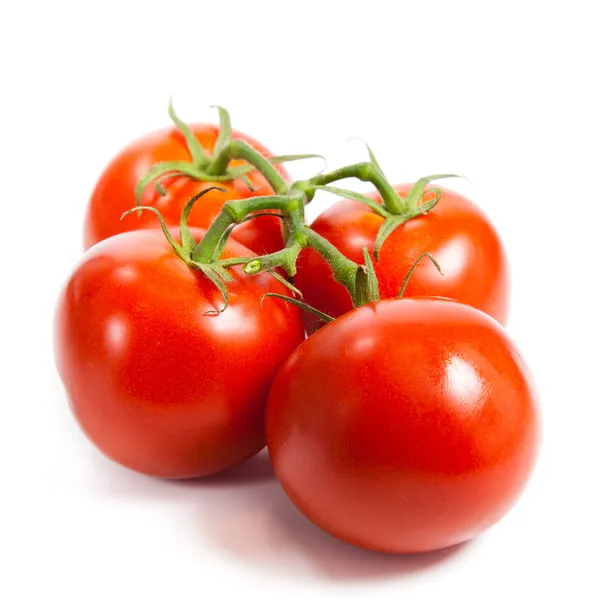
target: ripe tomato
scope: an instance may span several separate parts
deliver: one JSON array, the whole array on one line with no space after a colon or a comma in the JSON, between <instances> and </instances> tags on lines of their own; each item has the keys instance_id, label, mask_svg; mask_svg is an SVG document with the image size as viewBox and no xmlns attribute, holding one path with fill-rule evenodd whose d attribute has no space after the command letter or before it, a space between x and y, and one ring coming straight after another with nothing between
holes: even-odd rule
<instances>
[{"instance_id":1,"label":"ripe tomato","mask_svg":"<svg viewBox=\"0 0 600 600\"><path fill-rule=\"evenodd\" d=\"M264 447L264 411L270 385L280 365L304 336L297 308L268 298L260 309L260 299L268 290L286 294L285 287L267 275L250 277L232 268L233 281L228 284L231 305L221 314L205 314L224 305L220 293L202 273L189 267L173 252L160 230L142 230L111 237L88 251L66 285L58 305L55 333L57 365L75 416L91 441L108 457L136 471L166 478L189 478L214 473L249 458ZM229 242L224 256L248 256L248 249L235 242Z\"/></svg>"},{"instance_id":2,"label":"ripe tomato","mask_svg":"<svg viewBox=\"0 0 600 600\"><path fill-rule=\"evenodd\" d=\"M154 215L147 212L140 213L134 218L120 220L121 214L135 206L135 188L138 181L154 164L163 161L190 161L190 156L183 135L177 128L173 127L152 133L135 141L119 153L107 167L97 183L88 205L85 218L84 245L86 249L98 242L113 235L134 229L157 228L158 223ZM190 226L208 228L226 201L255 196L271 195L273 191L262 175L254 170L248 176L255 191L251 191L243 179L217 183L227 192L210 191L193 207L188 222ZM178 226L183 206L193 195L216 184L198 181L184 176L164 180L163 185L168 194L160 196L152 183L146 188L141 200L141 204L153 206L161 212L169 226ZM278 217L261 217L235 227L232 237L254 251L262 254L280 250L283 244L281 223ZM209 154L215 144L219 131L217 126L200 124L189 126L202 146ZM258 142L239 132L233 132L233 138L246 140L258 151L269 158L272 154ZM277 170L289 181L289 176L281 165L276 165ZM243 161L232 161L231 165L243 164Z\"/></svg>"},{"instance_id":3,"label":"ripe tomato","mask_svg":"<svg viewBox=\"0 0 600 600\"><path fill-rule=\"evenodd\" d=\"M416 218L399 227L387 238L381 249L379 262L374 261L382 298L393 298L397 296L406 275L416 259L425 252L430 252L441 266L444 276L440 275L434 266L427 261L420 262L409 282L405 293L405 297L444 296L475 307L489 314L502 324L507 321L509 305L509 278L507 261L502 244L493 226L480 209L465 197L449 190L444 190L439 204L427 215ZM344 255L358 263L363 263L363 248L367 246L372 256L376 235L384 219L366 205L348 200L335 203L312 223L311 228L335 245ZM330 267L316 251L309 249L302 252L299 258L295 285L303 292L305 302L335 317L352 309L352 303L348 291L333 279ZM410 189L410 184L394 186L401 196L405 196ZM423 201L434 199L434 192L427 192ZM371 198L380 201L378 194L370 194Z\"/></svg>"},{"instance_id":4,"label":"ripe tomato","mask_svg":"<svg viewBox=\"0 0 600 600\"><path fill-rule=\"evenodd\" d=\"M538 412L533 386L519 353L498 323L482 312L450 300L430 298L381 301L358 308L331 322L302 343L287 360L275 379L267 406L267 443L276 473L289 497L308 518L328 533L358 546L389 553L413 553L443 548L472 538L495 523L510 508L525 486L537 453L539 429Z\"/></svg>"}]
</instances>

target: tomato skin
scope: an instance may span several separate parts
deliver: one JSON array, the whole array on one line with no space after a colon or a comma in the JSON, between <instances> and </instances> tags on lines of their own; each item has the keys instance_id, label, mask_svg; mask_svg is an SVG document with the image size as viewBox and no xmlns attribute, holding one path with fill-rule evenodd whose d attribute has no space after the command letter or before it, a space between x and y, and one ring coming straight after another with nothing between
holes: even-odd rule
<instances>
[{"instance_id":1,"label":"tomato skin","mask_svg":"<svg viewBox=\"0 0 600 600\"><path fill-rule=\"evenodd\" d=\"M165 478L190 478L214 473L249 458L265 446L264 411L270 385L280 365L304 337L299 310L284 302L266 298L262 310L258 304L266 291L286 292L283 286L267 275L250 277L233 268L234 281L228 284L231 305L221 315L204 314L224 305L218 290L199 272L190 268L174 254L160 230L142 230L111 237L88 251L66 285L59 301L55 324L55 352L58 369L75 416L91 441L108 457L136 471ZM230 241L223 256L248 255L249 249ZM196 240L204 233L195 229Z\"/></svg>"},{"instance_id":2,"label":"tomato skin","mask_svg":"<svg viewBox=\"0 0 600 600\"><path fill-rule=\"evenodd\" d=\"M491 223L479 208L468 199L450 190L444 189L439 203L429 214L412 220L395 230L386 240L381 249L379 262L374 261L382 298L396 298L411 266L422 253L429 251L440 264L444 277L426 258L419 263L405 291L405 297L440 296L450 298L479 309L494 317L501 325L507 322L509 307L509 273L507 259L501 242ZM358 263L363 264L363 248L367 246L372 257L376 235L384 219L367 206L354 201L346 200L336 203L317 217L310 227L336 246L344 255ZM333 279L331 269L316 251L311 249L301 252L295 284L303 293L307 303L335 317L352 309L351 299L345 288ZM404 197L412 184L393 186ZM433 193L429 192L423 200L433 199ZM380 202L378 194L367 194Z\"/></svg>"},{"instance_id":3,"label":"tomato skin","mask_svg":"<svg viewBox=\"0 0 600 600\"><path fill-rule=\"evenodd\" d=\"M138 181L154 164L164 161L191 161L183 135L174 126L147 135L135 141L122 150L108 165L97 183L87 207L84 228L84 245L86 249L106 238L126 231L158 227L156 216L146 212L135 218L120 219L122 214L135 206L135 188ZM167 192L167 196L160 196L152 183L147 187L140 203L158 208L169 226L178 226L183 206L193 196L202 190L215 185L225 189L225 193L217 191L208 192L192 209L188 222L190 226L207 229L217 216L224 202L254 196L272 195L273 191L260 172L254 171L248 175L254 189L250 190L243 180L223 182L200 182L184 176L164 180L163 186ZM255 252L265 254L281 249L283 245L281 223L278 217L261 217L235 227L232 237ZM210 154L218 136L219 128L213 125L200 124L189 126L203 148ZM271 153L257 141L242 133L234 131L232 138L245 140L265 156L270 157ZM291 180L282 165L276 165L277 169L286 180ZM232 161L231 165L243 164L243 161Z\"/></svg>"},{"instance_id":4,"label":"tomato skin","mask_svg":"<svg viewBox=\"0 0 600 600\"><path fill-rule=\"evenodd\" d=\"M386 300L356 309L322 328L300 345L282 367L273 384L267 407L267 443L276 474L290 498L311 521L332 535L357 546L388 553L416 553L448 547L474 537L495 523L513 504L526 483L537 453L539 433L537 401L530 377L517 350L498 323L480 311L447 299Z\"/></svg>"}]
</instances>

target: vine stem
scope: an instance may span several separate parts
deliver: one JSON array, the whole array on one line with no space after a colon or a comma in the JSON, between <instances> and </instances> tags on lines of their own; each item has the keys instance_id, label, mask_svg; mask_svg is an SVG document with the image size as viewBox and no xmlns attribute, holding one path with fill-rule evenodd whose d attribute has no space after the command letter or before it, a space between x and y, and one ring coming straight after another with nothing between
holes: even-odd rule
<instances>
[{"instance_id":1,"label":"vine stem","mask_svg":"<svg viewBox=\"0 0 600 600\"><path fill-rule=\"evenodd\" d=\"M356 300L356 275L361 266L346 258L335 246L312 230L305 224L304 215L305 194L301 191L295 190L288 195L256 197L240 200L226 202L221 211L201 241L192 253L192 261L202 264L218 264L222 267L244 264L243 270L248 274L255 274L281 267L292 277L296 271L296 262L299 252L304 248L311 247L321 254L329 264L336 280L347 288L353 300ZM286 247L279 251L262 257L254 257L219 260L219 254L233 226L242 222L248 215L264 209L272 209L281 211L289 227L289 234Z\"/></svg>"},{"instance_id":2,"label":"vine stem","mask_svg":"<svg viewBox=\"0 0 600 600\"><path fill-rule=\"evenodd\" d=\"M288 196L260 196L246 199L225 202L221 211L207 231L201 242L197 246L192 255L192 260L203 263L209 263L220 258L214 254L218 248L223 246L224 241L228 236L233 225L239 224L249 215L258 211L271 209L280 210L285 213L290 201Z\"/></svg>"},{"instance_id":3,"label":"vine stem","mask_svg":"<svg viewBox=\"0 0 600 600\"><path fill-rule=\"evenodd\" d=\"M304 205L311 201L317 189L327 189L327 185L340 179L353 178L372 183L379 192L388 215L377 236L375 254L376 261L381 245L394 230L410 219L428 212L439 200L439 193L434 201L419 205L425 185L431 181L449 175L435 175L418 181L405 199L401 198L387 180L376 162L357 163L289 185L268 160L243 140L231 140L215 155L210 168L216 173L223 172L233 158L243 159L259 170L271 186L277 195L256 197L226 202L221 211L202 240L192 252L191 261L201 266L213 266L216 270L243 264L242 270L250 275L266 271L272 272L280 266L291 276L295 276L297 258L302 249L311 248L318 252L330 266L334 279L346 288L355 307L379 298L377 279L371 259L365 249L365 265L358 264L344 256L335 246L307 226L304 217ZM277 210L287 226L286 246L282 250L260 257L249 257L220 260L220 255L233 228L253 214L267 210ZM361 201L369 199L335 188L333 193L357 198Z\"/></svg>"},{"instance_id":4,"label":"vine stem","mask_svg":"<svg viewBox=\"0 0 600 600\"><path fill-rule=\"evenodd\" d=\"M383 241L397 228L412 218L428 213L440 200L442 193L437 187L435 200L423 202L423 194L427 184L434 180L456 175L434 175L422 178L413 186L405 198L400 197L386 178L370 148L368 148L371 161L353 164L290 185L276 169L273 163L310 157L316 155L296 155L267 158L244 140L232 138L232 131L228 111L219 107L220 131L210 159L199 144L190 128L177 117L171 103L168 113L184 136L192 159L192 163L179 161L156 164L137 184L136 198L139 205L144 188L153 181L159 193L166 193L160 182L176 174L184 174L203 181L215 181L245 178L250 188L250 182L246 175L255 169L260 172L276 195L247 198L226 202L201 241L197 245L187 225L187 219L192 206L208 189L190 199L181 216L181 246L173 240L159 212L152 207L137 206L139 210L150 210L157 214L166 236L176 253L191 267L201 270L221 290L226 308L229 301L225 283L232 279L225 269L239 264L248 275L266 271L297 294L297 290L274 270L282 266L290 276L295 275L297 258L302 249L311 248L319 253L330 266L334 279L346 288L355 307L379 299L378 283L372 261L365 248L363 252L365 265L358 264L344 256L337 248L306 225L304 215L304 205L311 201L316 191L321 189L365 204L385 219L378 233L374 250L376 261ZM220 261L226 242L234 227L247 219L264 215L266 211L272 211L284 221L286 246L281 250L261 257L238 257ZM334 181L352 178L373 184L382 198L382 205L361 194L328 186ZM249 164L231 167L230 162L236 158ZM407 288L405 281L400 294Z\"/></svg>"},{"instance_id":5,"label":"vine stem","mask_svg":"<svg viewBox=\"0 0 600 600\"><path fill-rule=\"evenodd\" d=\"M302 232L306 235L307 246L311 247L318 251L328 263L332 269L333 275L337 282L345 286L353 299L355 301L356 291L356 277L360 266L346 257L338 251L336 247L327 240L315 232L305 225Z\"/></svg>"},{"instance_id":6,"label":"vine stem","mask_svg":"<svg viewBox=\"0 0 600 600\"><path fill-rule=\"evenodd\" d=\"M233 139L222 150L215 155L207 169L208 174L219 174L225 172L229 163L233 159L243 159L250 163L260 171L276 194L282 195L288 192L288 184L267 158L262 155L244 140Z\"/></svg>"},{"instance_id":7,"label":"vine stem","mask_svg":"<svg viewBox=\"0 0 600 600\"><path fill-rule=\"evenodd\" d=\"M307 182L313 185L326 185L333 182L349 178L355 178L365 182L370 182L376 187L380 194L383 202L389 212L396 215L403 213L405 209L404 202L398 195L391 184L387 180L379 168L372 163L366 162L350 165L312 178Z\"/></svg>"}]
</instances>

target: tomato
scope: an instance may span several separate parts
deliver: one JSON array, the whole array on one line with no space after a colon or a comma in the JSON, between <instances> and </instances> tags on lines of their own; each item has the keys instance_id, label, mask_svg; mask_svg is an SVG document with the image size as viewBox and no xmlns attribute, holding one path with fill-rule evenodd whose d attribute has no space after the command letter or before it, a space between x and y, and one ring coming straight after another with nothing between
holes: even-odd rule
<instances>
[{"instance_id":1,"label":"tomato","mask_svg":"<svg viewBox=\"0 0 600 600\"><path fill-rule=\"evenodd\" d=\"M357 308L323 327L299 346L282 367L273 384L267 406L267 442L274 469L288 496L309 519L330 534L358 546L389 553L411 553L435 550L463 542L485 530L505 514L524 488L537 454L539 427L537 402L531 378L516 348L497 322L480 311L450 300L430 298L382 301Z\"/></svg>"},{"instance_id":2,"label":"tomato","mask_svg":"<svg viewBox=\"0 0 600 600\"><path fill-rule=\"evenodd\" d=\"M55 328L57 366L75 415L90 440L108 457L136 471L165 478L188 478L214 473L249 458L265 446L264 411L270 385L278 368L304 336L297 308L267 297L261 310L259 303L265 292L286 293L286 288L266 274L250 278L237 268L229 270L235 280L228 284L230 306L222 313L205 314L224 305L217 288L200 272L190 268L176 256L160 230L141 230L114 236L89 249L69 280L59 300ZM250 250L230 240L223 256L247 256ZM195 229L196 240L203 233Z\"/></svg>"},{"instance_id":3,"label":"tomato","mask_svg":"<svg viewBox=\"0 0 600 600\"><path fill-rule=\"evenodd\" d=\"M84 232L84 245L86 249L98 242L113 235L134 229L158 228L156 217L147 212L139 213L136 218L120 219L123 212L135 206L135 188L138 181L154 164L164 161L190 161L190 155L182 134L177 128L173 127L152 133L133 142L112 160L98 181L87 207ZM188 222L190 226L208 228L226 201L255 196L271 195L273 191L262 175L255 170L248 175L254 189L253 192L242 179L217 183L219 187L225 189L225 193L211 190L192 209ZM196 181L183 175L161 182L168 194L160 196L152 183L146 188L141 200L141 204L153 206L161 212L169 226L178 226L183 206L193 196L216 183ZM254 251L263 254L282 249L283 239L280 219L276 217L261 217L235 227L232 237ZM219 133L219 127L201 124L190 126L202 147L210 154ZM272 154L255 140L239 132L233 132L233 138L246 140L258 151L269 158ZM281 165L276 165L277 170L289 181L289 177ZM243 164L243 161L232 161L230 165Z\"/></svg>"},{"instance_id":4,"label":"tomato","mask_svg":"<svg viewBox=\"0 0 600 600\"><path fill-rule=\"evenodd\" d=\"M430 252L442 267L443 277L429 261L419 263L405 290L405 297L441 296L457 300L486 312L503 325L507 321L509 305L509 276L506 256L501 242L493 226L480 209L468 199L445 188L440 201L429 214L414 219L396 229L383 244L378 262L374 261L382 298L397 297L407 273L417 258L425 252ZM367 206L354 201L345 200L336 203L322 214L312 223L311 228L336 246L344 255L358 263L363 263L363 248L367 246L372 256L376 235L384 219ZM334 280L329 266L316 251L309 249L302 252L299 258L295 284L302 292L307 303L335 317L352 309L351 299L346 289ZM394 187L404 197L412 186L407 184ZM427 192L423 201L434 199L434 192ZM370 194L371 198L380 201L378 194Z\"/></svg>"}]
</instances>

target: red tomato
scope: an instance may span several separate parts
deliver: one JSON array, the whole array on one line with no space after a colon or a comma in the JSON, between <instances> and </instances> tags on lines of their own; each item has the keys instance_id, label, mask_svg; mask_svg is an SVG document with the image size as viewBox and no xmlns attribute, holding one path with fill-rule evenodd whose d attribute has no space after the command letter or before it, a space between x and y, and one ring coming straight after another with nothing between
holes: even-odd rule
<instances>
[{"instance_id":1,"label":"red tomato","mask_svg":"<svg viewBox=\"0 0 600 600\"><path fill-rule=\"evenodd\" d=\"M445 190L438 205L427 215L416 218L399 227L387 238L381 249L379 262L374 261L382 298L393 298L397 296L406 275L416 259L425 252L430 252L442 267L443 277L428 260L419 263L406 289L405 297L434 296L447 297L480 309L492 316L502 324L507 321L509 305L509 278L507 261L502 244L492 225L480 209L465 197L449 190ZM354 201L346 200L336 203L313 221L311 228L335 245L344 255L358 263L363 264L363 248L367 246L372 256L376 235L384 219L367 206ZM295 284L302 292L307 303L335 317L352 309L351 299L346 289L334 280L329 266L316 251L311 249L301 252ZM406 196L411 184L394 186L401 196ZM424 202L434 198L432 191L425 195ZM372 198L380 201L378 194L371 194Z\"/></svg>"},{"instance_id":2,"label":"red tomato","mask_svg":"<svg viewBox=\"0 0 600 600\"><path fill-rule=\"evenodd\" d=\"M287 293L284 287L268 275L249 277L237 269L229 270L235 279L228 286L231 304L222 314L205 314L223 306L221 295L204 275L189 267L175 255L160 230L143 230L112 237L88 250L67 284L58 304L55 333L57 365L75 416L91 441L108 457L136 471L166 478L189 478L214 473L249 458L264 447L264 411L270 384L280 365L304 337L298 309L283 302L266 299L261 310L260 299L267 292ZM249 250L235 242L229 242L224 256L248 255Z\"/></svg>"},{"instance_id":3,"label":"red tomato","mask_svg":"<svg viewBox=\"0 0 600 600\"><path fill-rule=\"evenodd\" d=\"M152 133L132 143L113 159L99 179L88 205L85 219L84 244L86 249L98 242L113 235L134 229L157 228L158 222L153 214L145 211L134 218L119 220L123 212L135 206L135 188L138 181L154 164L163 161L191 161L183 135L177 128L173 127ZM253 171L248 176L255 191L251 191L243 180L216 183L227 192L210 191L193 207L188 222L190 226L208 228L218 214L225 201L273 194L272 189L260 173ZM181 176L163 181L167 196L160 196L152 183L146 188L141 203L155 207L161 212L169 226L177 226L184 205L193 196L202 190L215 185L211 182L203 182ZM235 227L232 237L254 251L261 254L273 252L282 248L283 242L280 218L274 217L261 217ZM191 125L191 129L204 149L210 154L216 141L220 129L212 125ZM232 138L246 140L258 151L269 158L272 154L254 139L235 131ZM276 165L277 170L289 181L289 177L281 165ZM232 166L243 164L243 161L231 161Z\"/></svg>"},{"instance_id":4,"label":"red tomato","mask_svg":"<svg viewBox=\"0 0 600 600\"><path fill-rule=\"evenodd\" d=\"M507 512L525 486L537 453L539 430L537 403L530 376L518 352L499 324L482 312L448 299L394 299L363 306L333 321L302 343L287 360L275 379L267 406L267 443L276 473L289 497L308 518L330 534L358 546L389 553L412 553L439 549L468 540L491 526Z\"/></svg>"}]
</instances>

